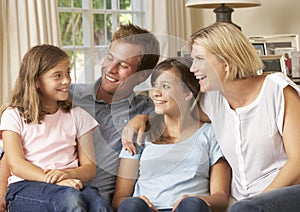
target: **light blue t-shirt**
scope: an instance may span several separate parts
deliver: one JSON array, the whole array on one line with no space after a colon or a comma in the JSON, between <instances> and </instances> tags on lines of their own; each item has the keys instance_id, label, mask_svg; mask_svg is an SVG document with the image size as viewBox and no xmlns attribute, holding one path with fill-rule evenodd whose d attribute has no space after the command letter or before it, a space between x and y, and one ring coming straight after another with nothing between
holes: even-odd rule
<instances>
[{"instance_id":1,"label":"light blue t-shirt","mask_svg":"<svg viewBox=\"0 0 300 212\"><path fill-rule=\"evenodd\" d=\"M201 128L190 137L184 141L174 144L154 144L148 141L145 142L145 148L138 148L138 154L132 156L127 152L123 148L119 156L121 158L140 159L139 177L136 183L133 196L145 195L158 209L162 209L173 208L174 204L185 194L194 194L209 195L209 173L210 167L216 163L219 158L223 157L222 153L219 147L212 128L211 124L205 123Z\"/></svg>"}]
</instances>

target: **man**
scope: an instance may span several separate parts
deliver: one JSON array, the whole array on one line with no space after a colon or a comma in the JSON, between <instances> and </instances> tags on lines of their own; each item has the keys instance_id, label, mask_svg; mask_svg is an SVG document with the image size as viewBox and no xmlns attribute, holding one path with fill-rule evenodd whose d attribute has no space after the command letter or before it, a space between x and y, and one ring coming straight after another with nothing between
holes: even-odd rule
<instances>
[{"instance_id":1,"label":"man","mask_svg":"<svg viewBox=\"0 0 300 212\"><path fill-rule=\"evenodd\" d=\"M126 25L122 25L114 34L106 57L103 62L101 71L102 75L94 84L73 84L70 89L70 97L72 97L75 106L80 106L92 115L100 124L94 135L94 145L96 154L97 174L94 180L90 183L98 188L102 197L110 203L113 195L116 177L119 164L119 160L118 156L122 147L121 138L121 132L126 123L136 115L141 113L148 114L153 111L153 104L149 97L141 95L135 95L133 90L136 85L144 81L150 75L152 70L158 61L160 53L158 40L152 33L135 25L130 24ZM0 184L3 185L7 180L7 176L0 176ZM0 189L0 198L4 195L6 189ZM5 161L0 161L0 166L7 167ZM9 169L0 167L1 172ZM0 199L1 203L5 203L4 199Z\"/></svg>"},{"instance_id":2,"label":"man","mask_svg":"<svg viewBox=\"0 0 300 212\"><path fill-rule=\"evenodd\" d=\"M122 147L121 138L121 132L126 123L136 115L140 113L147 114L153 111L153 105L151 100L147 97L143 95L135 95L133 90L136 85L144 81L150 74L159 59L159 43L153 34L146 30L131 24L123 25L114 33L107 55L102 64L101 77L92 85L74 84L70 90L74 105L82 107L92 115L100 124L97 130L94 134L94 145L96 154L97 172L97 177L90 183L98 188L102 197L110 203L112 199L114 190L115 182L119 164L119 160L118 156Z\"/></svg>"}]
</instances>

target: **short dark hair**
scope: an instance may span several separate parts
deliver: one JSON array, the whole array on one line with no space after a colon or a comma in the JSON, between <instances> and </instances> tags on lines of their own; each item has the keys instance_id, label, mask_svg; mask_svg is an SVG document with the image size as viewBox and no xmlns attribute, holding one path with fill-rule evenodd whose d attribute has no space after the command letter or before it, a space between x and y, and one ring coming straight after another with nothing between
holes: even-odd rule
<instances>
[{"instance_id":1,"label":"short dark hair","mask_svg":"<svg viewBox=\"0 0 300 212\"><path fill-rule=\"evenodd\" d=\"M113 33L112 42L114 42L120 40L129 43L141 46L142 47L142 51L141 60L138 67L138 71L153 69L157 63L159 59L160 55L160 46L158 41L154 34L147 30L140 27L136 25L131 24L127 24L125 25L120 25L120 27L116 30L114 34Z\"/></svg>"}]
</instances>

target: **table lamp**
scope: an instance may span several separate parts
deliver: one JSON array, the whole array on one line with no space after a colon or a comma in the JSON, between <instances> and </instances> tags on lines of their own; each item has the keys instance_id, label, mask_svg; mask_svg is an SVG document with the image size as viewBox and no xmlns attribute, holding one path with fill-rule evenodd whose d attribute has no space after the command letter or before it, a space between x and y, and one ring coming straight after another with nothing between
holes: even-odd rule
<instances>
[{"instance_id":1,"label":"table lamp","mask_svg":"<svg viewBox=\"0 0 300 212\"><path fill-rule=\"evenodd\" d=\"M238 8L247 7L260 6L261 4L259 0L186 0L186 2L185 6L195 8L216 8L213 10L216 14L216 22L227 22L232 24L240 29L242 28L235 24L231 21L231 14L234 10L231 8Z\"/></svg>"}]
</instances>

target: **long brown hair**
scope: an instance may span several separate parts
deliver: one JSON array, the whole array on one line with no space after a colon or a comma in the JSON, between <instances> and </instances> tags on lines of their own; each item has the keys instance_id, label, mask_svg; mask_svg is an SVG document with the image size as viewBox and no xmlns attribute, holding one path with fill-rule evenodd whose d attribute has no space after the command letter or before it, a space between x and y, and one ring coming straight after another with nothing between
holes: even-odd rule
<instances>
[{"instance_id":1,"label":"long brown hair","mask_svg":"<svg viewBox=\"0 0 300 212\"><path fill-rule=\"evenodd\" d=\"M200 86L197 79L195 78L193 74L190 70L192 63L191 59L187 58L179 57L174 58L169 58L161 62L155 67L153 72L151 76L151 82L152 86L156 80L163 72L172 70L172 71L182 82L177 86L183 86L187 91L191 91L193 95L190 111L192 114L194 109L199 110L199 106L198 95L200 91ZM168 143L172 142L175 138L171 137L168 132L165 125L164 120L164 115L156 115L150 122L151 128L149 132L149 136L150 140L154 143Z\"/></svg>"},{"instance_id":2,"label":"long brown hair","mask_svg":"<svg viewBox=\"0 0 300 212\"><path fill-rule=\"evenodd\" d=\"M36 86L36 83L40 74L44 72L48 71L54 67L63 60L68 58L68 54L56 46L44 44L45 45L38 45L30 49L24 56L21 63L18 76L12 93L12 97L8 107L17 108L20 114L25 120L26 123L39 123L43 119L46 114L41 105L41 97ZM69 112L72 106L72 101L69 99L64 101L58 101L59 106L66 112ZM0 113L1 116L6 107L3 107Z\"/></svg>"}]
</instances>

